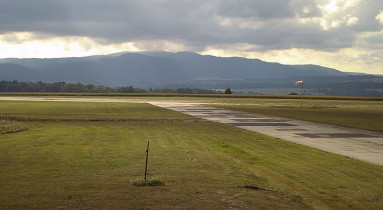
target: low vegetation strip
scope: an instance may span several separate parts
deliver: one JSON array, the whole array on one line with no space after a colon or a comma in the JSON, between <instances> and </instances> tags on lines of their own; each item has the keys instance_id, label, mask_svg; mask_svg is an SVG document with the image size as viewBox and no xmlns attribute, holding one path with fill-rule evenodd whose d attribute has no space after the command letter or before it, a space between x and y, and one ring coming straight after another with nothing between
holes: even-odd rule
<instances>
[{"instance_id":1,"label":"low vegetation strip","mask_svg":"<svg viewBox=\"0 0 383 210\"><path fill-rule=\"evenodd\" d=\"M177 93L104 93L94 93L74 92L70 93L66 92L0 92L0 96L32 96L36 97L43 96L53 96L76 97L147 97L156 97L157 99L160 97L165 98L163 97L178 98L203 99L216 98L220 98L224 100L241 99L294 99L301 100L299 99L308 100L329 100L352 101L354 100L359 101L383 101L383 97L374 97L342 96L329 96L307 95L302 96L300 95L274 95L252 94L209 94Z\"/></svg>"},{"instance_id":2,"label":"low vegetation strip","mask_svg":"<svg viewBox=\"0 0 383 210\"><path fill-rule=\"evenodd\" d=\"M21 120L22 121L65 121L69 122L74 121L138 121L177 121L197 119L185 114L180 114L148 104L128 103L97 103L89 102L91 103L83 102L53 102L49 101L45 102L29 102L7 101L0 101L0 115L4 118Z\"/></svg>"},{"instance_id":3,"label":"low vegetation strip","mask_svg":"<svg viewBox=\"0 0 383 210\"><path fill-rule=\"evenodd\" d=\"M8 120L1 120L0 118L0 134L4 134L11 133L21 132L26 130L28 129L24 123L16 122L18 121Z\"/></svg>"}]
</instances>

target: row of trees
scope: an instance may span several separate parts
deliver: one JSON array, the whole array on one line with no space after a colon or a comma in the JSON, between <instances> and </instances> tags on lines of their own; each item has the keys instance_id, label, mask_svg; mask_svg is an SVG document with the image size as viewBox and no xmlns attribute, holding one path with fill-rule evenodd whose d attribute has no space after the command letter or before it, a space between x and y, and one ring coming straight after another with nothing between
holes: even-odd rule
<instances>
[{"instance_id":1,"label":"row of trees","mask_svg":"<svg viewBox=\"0 0 383 210\"><path fill-rule=\"evenodd\" d=\"M13 81L0 81L0 92L57 92L80 93L173 93L196 94L223 94L223 92L215 90L208 89L194 88L181 88L173 89L175 88L155 89L151 89L135 88L131 86L118 87L114 88L101 85L96 85L90 84L86 85L81 83L76 83L56 82L52 83L36 82L19 82L15 80Z\"/></svg>"}]
</instances>

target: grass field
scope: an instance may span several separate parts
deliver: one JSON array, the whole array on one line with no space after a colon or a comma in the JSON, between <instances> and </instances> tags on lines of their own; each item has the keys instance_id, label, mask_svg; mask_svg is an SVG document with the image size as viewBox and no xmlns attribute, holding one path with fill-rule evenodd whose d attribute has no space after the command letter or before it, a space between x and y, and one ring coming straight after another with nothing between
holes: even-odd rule
<instances>
[{"instance_id":1,"label":"grass field","mask_svg":"<svg viewBox=\"0 0 383 210\"><path fill-rule=\"evenodd\" d=\"M335 155L221 124L202 121L189 116L145 104L109 103L37 102L12 102L0 101L0 117L22 121L29 129L20 133L0 134L0 209L70 209L74 208L121 209L255 209L383 209L383 168L378 166ZM146 142L150 140L149 167L149 178L155 178L164 182L165 186L151 187L136 187L132 182L143 177L144 173Z\"/></svg>"},{"instance_id":2,"label":"grass field","mask_svg":"<svg viewBox=\"0 0 383 210\"><path fill-rule=\"evenodd\" d=\"M191 118L191 117L152 106L148 104L128 103L99 103L77 102L68 102L64 103L60 102L28 102L0 101L0 118L16 119L20 121L98 121L129 121L150 119L151 120L182 120Z\"/></svg>"}]
</instances>

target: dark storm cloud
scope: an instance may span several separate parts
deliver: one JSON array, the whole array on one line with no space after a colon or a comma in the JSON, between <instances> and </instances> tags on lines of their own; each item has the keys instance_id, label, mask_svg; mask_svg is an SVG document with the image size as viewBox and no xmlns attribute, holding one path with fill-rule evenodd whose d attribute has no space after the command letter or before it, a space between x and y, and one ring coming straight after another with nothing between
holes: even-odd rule
<instances>
[{"instance_id":1,"label":"dark storm cloud","mask_svg":"<svg viewBox=\"0 0 383 210\"><path fill-rule=\"evenodd\" d=\"M240 17L247 18L264 19L281 18L293 18L298 14L302 16L309 17L320 15L320 12L313 1L301 0L270 0L266 1L262 0L220 0L218 8L218 14L223 16ZM306 13L303 12L306 8Z\"/></svg>"},{"instance_id":2,"label":"dark storm cloud","mask_svg":"<svg viewBox=\"0 0 383 210\"><path fill-rule=\"evenodd\" d=\"M344 18L345 15L357 16L362 24L347 28L344 23L339 28L324 30L319 22L308 21L304 22L298 20L302 18L321 18L323 14L317 5L318 1L296 0L207 0L107 0L0 0L0 33L19 31L29 31L60 36L86 36L94 38L101 38L111 43L125 42L139 40L165 40L181 42L194 48L201 50L210 45L245 43L257 45L263 50L275 49L308 48L329 50L352 46L356 36L356 31L375 31L380 30L381 26L374 18L382 6L382 0L363 0L360 7L357 11L349 11L349 14L342 13L329 17L335 20ZM240 26L247 21L248 27ZM252 28L251 24L260 25ZM230 24L221 24L225 21Z\"/></svg>"},{"instance_id":3,"label":"dark storm cloud","mask_svg":"<svg viewBox=\"0 0 383 210\"><path fill-rule=\"evenodd\" d=\"M0 31L4 33L8 31L29 31L62 35L77 35L103 38L112 42L131 41L137 39L151 39L182 40L192 42L204 41L204 39L216 39L215 34L220 32L214 19L214 7L204 1L151 1L133 0L125 1L111 0L105 1L85 0L81 1L75 0L56 1L40 0L30 1L26 0L24 1L2 1L0 9Z\"/></svg>"}]
</instances>

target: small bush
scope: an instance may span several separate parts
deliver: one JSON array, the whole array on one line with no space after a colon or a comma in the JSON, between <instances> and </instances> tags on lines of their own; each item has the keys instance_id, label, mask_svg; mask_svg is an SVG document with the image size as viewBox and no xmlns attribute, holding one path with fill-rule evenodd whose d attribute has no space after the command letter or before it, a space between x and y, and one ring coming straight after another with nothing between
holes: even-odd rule
<instances>
[{"instance_id":1,"label":"small bush","mask_svg":"<svg viewBox=\"0 0 383 210\"><path fill-rule=\"evenodd\" d=\"M20 132L28 129L25 125L25 124L15 121L7 120L0 120L0 134L13 133Z\"/></svg>"},{"instance_id":2,"label":"small bush","mask_svg":"<svg viewBox=\"0 0 383 210\"><path fill-rule=\"evenodd\" d=\"M134 186L142 187L147 186L164 186L165 184L161 180L153 178L153 179L144 180L140 179L134 180L133 183Z\"/></svg>"},{"instance_id":3,"label":"small bush","mask_svg":"<svg viewBox=\"0 0 383 210\"><path fill-rule=\"evenodd\" d=\"M224 92L224 94L232 94L232 90L229 88L227 88Z\"/></svg>"}]
</instances>

